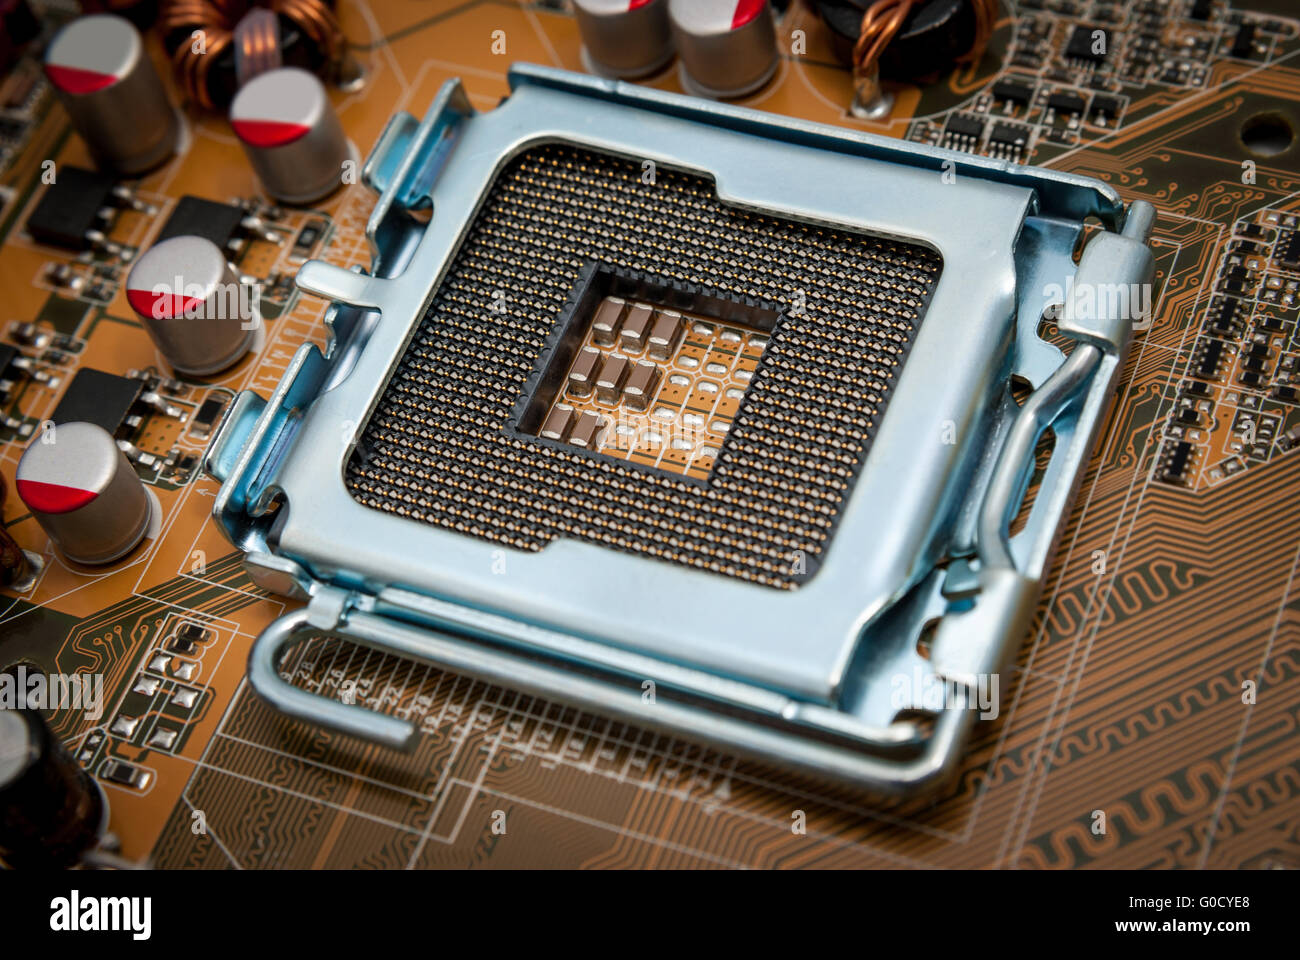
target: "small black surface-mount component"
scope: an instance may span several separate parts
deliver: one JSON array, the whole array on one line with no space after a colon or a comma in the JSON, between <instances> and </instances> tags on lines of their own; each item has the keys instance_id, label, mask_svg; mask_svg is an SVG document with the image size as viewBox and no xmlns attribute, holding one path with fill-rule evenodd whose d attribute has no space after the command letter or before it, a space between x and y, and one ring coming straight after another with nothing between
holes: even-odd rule
<instances>
[{"instance_id":1,"label":"small black surface-mount component","mask_svg":"<svg viewBox=\"0 0 1300 960\"><path fill-rule=\"evenodd\" d=\"M97 424L111 434L116 435L139 399L145 385L141 380L128 378L89 368L82 368L75 374L51 416L55 425L81 421Z\"/></svg>"},{"instance_id":2,"label":"small black surface-mount component","mask_svg":"<svg viewBox=\"0 0 1300 960\"><path fill-rule=\"evenodd\" d=\"M1028 106L1032 100L1035 88L1033 84L1014 78L1007 78L998 81L994 84L991 91L993 99L998 102L1007 102L1020 106Z\"/></svg>"},{"instance_id":3,"label":"small black surface-mount component","mask_svg":"<svg viewBox=\"0 0 1300 960\"><path fill-rule=\"evenodd\" d=\"M192 622L185 622L177 629L177 636L184 638L191 643L196 644L206 642L210 637L209 631L197 624Z\"/></svg>"},{"instance_id":4,"label":"small black surface-mount component","mask_svg":"<svg viewBox=\"0 0 1300 960\"><path fill-rule=\"evenodd\" d=\"M1277 245L1276 252L1276 260L1284 269L1300 271L1300 232L1291 232L1284 235Z\"/></svg>"},{"instance_id":5,"label":"small black surface-mount component","mask_svg":"<svg viewBox=\"0 0 1300 960\"><path fill-rule=\"evenodd\" d=\"M113 208L116 183L111 176L74 166L63 166L57 169L55 181L48 187L27 221L27 230L36 242L69 250L80 251L96 246L95 239L110 224L103 214Z\"/></svg>"},{"instance_id":6,"label":"small black surface-mount component","mask_svg":"<svg viewBox=\"0 0 1300 960\"><path fill-rule=\"evenodd\" d=\"M157 243L180 236L197 236L208 239L225 252L240 232L245 213L241 207L189 195L181 197L159 233Z\"/></svg>"},{"instance_id":7,"label":"small black surface-mount component","mask_svg":"<svg viewBox=\"0 0 1300 960\"><path fill-rule=\"evenodd\" d=\"M1074 27L1066 47L1066 59L1087 61L1093 63L1100 63L1104 61L1110 49L1111 38L1108 31L1098 26L1083 24Z\"/></svg>"},{"instance_id":8,"label":"small black surface-mount component","mask_svg":"<svg viewBox=\"0 0 1300 960\"><path fill-rule=\"evenodd\" d=\"M968 148L976 146L983 131L983 121L972 116L961 114L952 114L945 123L943 142L944 146Z\"/></svg>"},{"instance_id":9,"label":"small black surface-mount component","mask_svg":"<svg viewBox=\"0 0 1300 960\"><path fill-rule=\"evenodd\" d=\"M1297 401L1298 392L1296 387L1290 385L1280 384L1273 387L1271 396L1275 399L1293 403Z\"/></svg>"},{"instance_id":10,"label":"small black surface-mount component","mask_svg":"<svg viewBox=\"0 0 1300 960\"><path fill-rule=\"evenodd\" d=\"M1122 100L1117 97L1101 94L1094 96L1089 113L1090 117L1095 121L1102 121L1113 122L1118 116L1122 109Z\"/></svg>"},{"instance_id":11,"label":"small black surface-mount component","mask_svg":"<svg viewBox=\"0 0 1300 960\"><path fill-rule=\"evenodd\" d=\"M178 633L170 639L167 645L168 649L183 655L193 655L198 649L196 643L191 639Z\"/></svg>"},{"instance_id":12,"label":"small black surface-mount component","mask_svg":"<svg viewBox=\"0 0 1300 960\"><path fill-rule=\"evenodd\" d=\"M1212 6L1211 0L1193 0L1188 15L1191 19L1204 21L1209 19Z\"/></svg>"},{"instance_id":13,"label":"small black surface-mount component","mask_svg":"<svg viewBox=\"0 0 1300 960\"><path fill-rule=\"evenodd\" d=\"M16 348L10 345L0 343L0 402L7 402L12 391L14 381L18 373L12 366L13 362L18 356L18 352Z\"/></svg>"},{"instance_id":14,"label":"small black surface-mount component","mask_svg":"<svg viewBox=\"0 0 1300 960\"><path fill-rule=\"evenodd\" d=\"M1209 385L1201 381L1193 381L1186 381L1183 386L1184 391L1188 394L1205 397L1210 395L1212 391Z\"/></svg>"},{"instance_id":15,"label":"small black surface-mount component","mask_svg":"<svg viewBox=\"0 0 1300 960\"><path fill-rule=\"evenodd\" d=\"M1160 475L1163 480L1174 482L1180 482L1185 481L1187 470L1192 460L1195 448L1191 443L1184 441L1177 441L1166 448L1163 464Z\"/></svg>"},{"instance_id":16,"label":"small black surface-mount component","mask_svg":"<svg viewBox=\"0 0 1300 960\"><path fill-rule=\"evenodd\" d=\"M1084 113L1086 103L1083 97L1075 93L1067 91L1058 91L1051 94L1048 99L1048 106L1059 114L1080 115Z\"/></svg>"},{"instance_id":17,"label":"small black surface-mount component","mask_svg":"<svg viewBox=\"0 0 1300 960\"><path fill-rule=\"evenodd\" d=\"M17 343L23 346L36 349L43 349L49 345L51 338L48 330L36 323L29 321L16 323L10 327L9 334Z\"/></svg>"},{"instance_id":18,"label":"small black surface-mount component","mask_svg":"<svg viewBox=\"0 0 1300 960\"><path fill-rule=\"evenodd\" d=\"M989 141L990 145L998 145L1020 151L1024 150L1028 142L1029 132L1028 128L1018 124L1003 122L996 122L990 132Z\"/></svg>"},{"instance_id":19,"label":"small black surface-mount component","mask_svg":"<svg viewBox=\"0 0 1300 960\"><path fill-rule=\"evenodd\" d=\"M323 237L328 227L328 223L323 220L315 219L308 222L301 228L292 245L291 256L296 259L305 259L310 256Z\"/></svg>"},{"instance_id":20,"label":"small black surface-mount component","mask_svg":"<svg viewBox=\"0 0 1300 960\"><path fill-rule=\"evenodd\" d=\"M1224 351L1224 345L1221 341L1212 339L1207 341L1201 351L1196 369L1197 376L1208 379L1217 378L1219 364Z\"/></svg>"},{"instance_id":21,"label":"small black surface-mount component","mask_svg":"<svg viewBox=\"0 0 1300 960\"><path fill-rule=\"evenodd\" d=\"M192 423L196 431L205 434L209 432L224 407L224 402L216 397L208 397L199 406L192 419Z\"/></svg>"},{"instance_id":22,"label":"small black surface-mount component","mask_svg":"<svg viewBox=\"0 0 1300 960\"><path fill-rule=\"evenodd\" d=\"M151 774L128 763L114 758L106 759L100 769L100 776L105 780L118 785L142 789L147 786L151 778Z\"/></svg>"},{"instance_id":23,"label":"small black surface-mount component","mask_svg":"<svg viewBox=\"0 0 1300 960\"><path fill-rule=\"evenodd\" d=\"M1240 309L1242 301L1237 298L1222 296L1214 299L1210 311L1212 318L1225 323L1235 323L1240 315Z\"/></svg>"},{"instance_id":24,"label":"small black surface-mount component","mask_svg":"<svg viewBox=\"0 0 1300 960\"><path fill-rule=\"evenodd\" d=\"M1200 424L1200 413L1195 407L1184 407L1179 410L1176 418L1179 423L1192 426Z\"/></svg>"},{"instance_id":25,"label":"small black surface-mount component","mask_svg":"<svg viewBox=\"0 0 1300 960\"><path fill-rule=\"evenodd\" d=\"M1252 22L1246 22L1241 24L1234 38L1229 53L1234 58L1250 59L1254 51L1254 43L1256 27Z\"/></svg>"}]
</instances>

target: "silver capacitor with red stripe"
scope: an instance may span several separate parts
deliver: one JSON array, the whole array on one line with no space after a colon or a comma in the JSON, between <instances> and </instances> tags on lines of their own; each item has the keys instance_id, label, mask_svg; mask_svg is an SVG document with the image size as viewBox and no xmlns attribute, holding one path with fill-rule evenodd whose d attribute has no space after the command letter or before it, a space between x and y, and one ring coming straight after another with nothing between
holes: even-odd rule
<instances>
[{"instance_id":1,"label":"silver capacitor with red stripe","mask_svg":"<svg viewBox=\"0 0 1300 960\"><path fill-rule=\"evenodd\" d=\"M138 258L127 278L127 299L162 354L177 372L204 377L231 366L245 354L253 344L260 319L257 287L241 283L220 249L208 239L194 236L180 236L158 243Z\"/></svg>"},{"instance_id":2,"label":"silver capacitor with red stripe","mask_svg":"<svg viewBox=\"0 0 1300 960\"><path fill-rule=\"evenodd\" d=\"M734 98L746 96L763 86L774 75L778 62L774 17L768 0L669 0L670 23L679 58L682 84L692 94L714 98Z\"/></svg>"},{"instance_id":3,"label":"silver capacitor with red stripe","mask_svg":"<svg viewBox=\"0 0 1300 960\"><path fill-rule=\"evenodd\" d=\"M585 68L590 72L614 78L636 78L656 72L668 63L674 53L667 12L668 0L574 0L574 12L583 40L582 55Z\"/></svg>"},{"instance_id":4,"label":"silver capacitor with red stripe","mask_svg":"<svg viewBox=\"0 0 1300 960\"><path fill-rule=\"evenodd\" d=\"M67 24L50 43L45 56L45 73L98 166L104 171L128 176L140 174L162 163L175 152L181 131L180 121L149 58L139 31L126 19L109 13L81 17Z\"/></svg>"},{"instance_id":5,"label":"silver capacitor with red stripe","mask_svg":"<svg viewBox=\"0 0 1300 960\"><path fill-rule=\"evenodd\" d=\"M18 464L15 485L18 495L62 554L74 562L92 565L111 563L133 550L146 535L153 517L154 501L112 436L100 426L85 422L71 422L48 427L31 443Z\"/></svg>"},{"instance_id":6,"label":"silver capacitor with red stripe","mask_svg":"<svg viewBox=\"0 0 1300 960\"><path fill-rule=\"evenodd\" d=\"M287 67L260 74L239 89L230 107L230 122L266 192L277 200L292 204L307 204L322 198L342 185L346 162L353 161L353 152L321 82L314 74L299 68Z\"/></svg>"}]
</instances>

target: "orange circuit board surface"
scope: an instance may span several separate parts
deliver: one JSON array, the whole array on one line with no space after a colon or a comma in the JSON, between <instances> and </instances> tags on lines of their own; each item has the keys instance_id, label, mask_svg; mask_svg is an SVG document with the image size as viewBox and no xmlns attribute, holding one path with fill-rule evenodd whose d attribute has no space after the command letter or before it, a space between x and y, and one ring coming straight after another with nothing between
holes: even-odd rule
<instances>
[{"instance_id":1,"label":"orange circuit board surface","mask_svg":"<svg viewBox=\"0 0 1300 960\"><path fill-rule=\"evenodd\" d=\"M364 230L376 196L357 179L311 207L279 205L265 195L225 117L183 96L156 32L145 32L151 55L185 117L184 145L173 159L129 183L135 203L116 214L106 245L81 255L37 241L26 224L51 182L45 171L95 165L37 68L25 59L10 72L0 98L21 105L26 128L7 150L0 188L0 338L28 361L0 410L0 470L7 485L3 529L44 563L30 590L0 589L0 669L103 676L103 715L55 711L49 725L104 788L121 857L163 868L538 867L1300 867L1300 530L1299 369L1300 146L1293 131L1300 126L1300 25L1286 3L1233 0L1231 10L1272 21L1249 57L1228 55L1234 23L1171 17L1151 32L1160 52L1211 43L1186 69L1125 86L1117 107L1096 91L1079 114L1058 97L1060 49L1082 19L1041 3L1000 10L986 54L927 85L898 85L884 121L853 115L854 83L811 5L795 1L776 15L780 61L773 79L738 104L792 117L1095 177L1158 210L1150 241L1157 265L1150 324L1136 334L1112 409L1067 521L1032 626L1003 675L999 716L978 723L955 780L935 794L890 803L680 739L323 636L298 644L282 667L297 686L412 720L420 736L405 753L280 716L252 690L245 672L253 638L297 602L256 587L212 515L219 483L202 470L206 445L239 390L270 396L301 343L326 344L325 301L295 288L292 278L307 259L364 269L372 256ZM699 437L725 436L768 340L762 322L722 324L653 302L613 299L586 318L581 351L546 404L538 436L703 481L718 450ZM474 109L491 112L508 93L507 69L520 61L584 71L578 28L569 5L508 0L339 0L337 13L358 78L328 90L349 141L364 159L394 114L423 115L447 80L461 78ZM83 370L105 371L142 385L127 455L161 508L142 546L114 565L84 568L63 558L14 491L16 464ZM186 196L237 205L254 224L231 255L239 274L261 284L264 323L256 346L240 364L210 377L174 376L128 303L125 274ZM1245 315L1220 322L1222 283L1249 277ZM701 436L684 439L655 424L663 410L694 428ZM642 83L665 91L682 89L672 65ZM1028 102L990 92L1006 82L1034 87ZM1039 58L1024 57L1026 29Z\"/></svg>"}]
</instances>

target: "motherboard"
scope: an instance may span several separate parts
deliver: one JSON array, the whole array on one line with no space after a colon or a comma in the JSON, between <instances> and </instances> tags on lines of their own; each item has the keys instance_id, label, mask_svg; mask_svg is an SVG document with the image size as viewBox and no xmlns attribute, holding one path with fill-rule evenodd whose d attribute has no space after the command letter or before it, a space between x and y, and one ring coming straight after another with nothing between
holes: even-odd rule
<instances>
[{"instance_id":1,"label":"motherboard","mask_svg":"<svg viewBox=\"0 0 1300 960\"><path fill-rule=\"evenodd\" d=\"M682 5L673 55L655 49L649 28L617 37L620 16L669 5L524 0L304 0L266 3L21 0L0 5L0 693L31 689L32 678L84 683L85 704L42 712L50 753L99 805L79 815L99 846L85 865L168 868L1300 868L1300 18L1288 0L931 0L895 5L908 20L884 25L879 3L811 2ZM951 321L954 355L934 385L984 365L1012 390L985 422L994 453L1049 375L1020 356L1003 364L972 294L967 315L940 298L945 278L994 270L972 252L1013 242L1024 267L1027 233L1004 228L1000 212L1032 187L1044 251L1076 219L1081 273L1097 234L1150 248L1151 277L1121 348L1078 336L1068 288L1029 320L1042 345L1082 367L1090 350L1116 360L1079 416L1093 431L1056 422L1057 451L1081 445L1076 475L1059 474L1043 442L1009 522L1046 545L1013 558L1044 563L1033 600L1006 643L994 690L939 781L922 789L862 790L867 777L780 761L800 746L739 749L744 736L597 706L591 671L573 673L573 694L536 677L534 659L475 661L461 645L425 654L404 643L403 621L484 636L511 589L530 622L683 666L696 654L745 687L802 703L829 703L814 641L830 608L810 601L899 547L891 534L861 539L865 495L872 516L905 515L920 481L889 485L877 467L898 451L897 418L939 406L941 388L918 389L927 326ZM842 219L884 217L849 165L780 152L844 135L867 164L933 163L897 177L899 218L909 211L955 230L951 247L904 230L858 231ZM112 17L140 39L132 71L155 78L168 111L152 114L147 84L126 101L89 106L115 26L79 52L67 33L89 17ZM931 593L922 577L889 594L917 627L966 610L988 556L945 552ZM369 557L389 553L396 582L454 536L483 552L481 577L363 593L377 579ZM446 243L398 335L391 366L345 351L388 321L427 244ZM256 304L228 303L224 327L175 325L176 316L226 282L257 291ZM771 150L729 155L725 173L694 160L707 135L685 125L762 136ZM327 533L332 511L306 500L313 474L326 473L376 525L348 522ZM763 659L762 611L795 597L809 600L784 628L790 660ZM278 428L269 416L338 404L372 360L378 373L329 424ZM310 700L401 721L407 733L312 720ZM541 132L496 154L469 155L494 116ZM657 164L596 139L644 136L681 161ZM625 577L567 561L593 550L646 573ZM260 35L301 86L271 90ZM765 195L790 197L788 211L742 202L761 168ZM260 668L249 653L280 623L294 623ZM906 652L920 663L951 641L925 633ZM78 499L92 462L104 461L98 501ZM338 438L328 471L288 446L319 451ZM72 522L112 496L112 510L88 529ZM745 29L771 23L769 63ZM872 324L853 322L850 293L871 303ZM877 720L873 693L859 715L878 728L916 710ZM262 465L283 465L283 484L258 486ZM1035 527L1036 506L1060 514L1056 528ZM706 15L727 5L726 44ZM824 656L872 675L869 657ZM654 683L630 686L632 700L654 700ZM954 486L984 489L972 465ZM985 207L961 191L990 183Z\"/></svg>"}]
</instances>

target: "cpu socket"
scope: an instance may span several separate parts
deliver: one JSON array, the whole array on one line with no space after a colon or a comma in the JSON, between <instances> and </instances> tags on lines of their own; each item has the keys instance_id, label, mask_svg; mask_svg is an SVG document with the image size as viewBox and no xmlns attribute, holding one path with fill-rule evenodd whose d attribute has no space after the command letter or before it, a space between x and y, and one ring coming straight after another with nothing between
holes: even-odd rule
<instances>
[{"instance_id":1,"label":"cpu socket","mask_svg":"<svg viewBox=\"0 0 1300 960\"><path fill-rule=\"evenodd\" d=\"M1152 257L1144 242L1154 212L1093 180L903 143L546 68L518 66L511 73L512 94L490 114L475 114L458 82L447 85L424 120L395 116L364 167L364 181L380 195L368 227L374 261L369 275L311 261L298 274L300 288L330 299L328 350L303 346L270 399L241 394L210 448L207 469L222 482L215 515L263 587L310 601L262 632L249 663L253 687L286 714L398 747L416 735L405 720L307 693L280 677L280 656L302 634L327 631L372 647L887 793L908 793L943 780L986 705L979 696L1023 639L1055 538L1108 406L1134 321L1105 296L1057 318L1066 350L1038 337L1048 290L1151 282ZM1023 510L1041 438L1050 427L1054 446ZM1082 243L1086 217L1105 227ZM1013 400L1013 377L1032 390Z\"/></svg>"}]
</instances>

